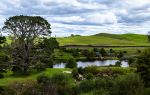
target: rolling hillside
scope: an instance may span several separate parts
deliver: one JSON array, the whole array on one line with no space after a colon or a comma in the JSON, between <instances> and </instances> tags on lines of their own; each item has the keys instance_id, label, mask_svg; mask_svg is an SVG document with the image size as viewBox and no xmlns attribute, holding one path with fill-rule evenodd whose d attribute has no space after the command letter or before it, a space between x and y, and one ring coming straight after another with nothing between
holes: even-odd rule
<instances>
[{"instance_id":1,"label":"rolling hillside","mask_svg":"<svg viewBox=\"0 0 150 95\"><path fill-rule=\"evenodd\" d=\"M117 45L122 46L150 46L150 44L147 39L147 36L146 35L134 34L113 34L102 33L98 34L90 36L75 36L71 37L57 38L57 40L60 44L61 46L66 45L96 45L111 46L119 46Z\"/></svg>"}]
</instances>

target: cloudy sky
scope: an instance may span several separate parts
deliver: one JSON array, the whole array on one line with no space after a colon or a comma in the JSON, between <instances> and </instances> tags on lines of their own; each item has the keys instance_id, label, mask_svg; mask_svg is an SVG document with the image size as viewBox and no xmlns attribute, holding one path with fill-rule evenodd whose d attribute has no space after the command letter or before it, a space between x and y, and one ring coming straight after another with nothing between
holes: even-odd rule
<instances>
[{"instance_id":1,"label":"cloudy sky","mask_svg":"<svg viewBox=\"0 0 150 95\"><path fill-rule=\"evenodd\" d=\"M0 27L2 27L4 22L8 17L16 15L33 15L31 16L37 15L41 16L48 20L52 27L53 37L54 35L59 36L67 36L71 34L90 35L103 32L108 33L133 33L146 34L149 30L150 32L150 0L0 0Z\"/></svg>"}]
</instances>

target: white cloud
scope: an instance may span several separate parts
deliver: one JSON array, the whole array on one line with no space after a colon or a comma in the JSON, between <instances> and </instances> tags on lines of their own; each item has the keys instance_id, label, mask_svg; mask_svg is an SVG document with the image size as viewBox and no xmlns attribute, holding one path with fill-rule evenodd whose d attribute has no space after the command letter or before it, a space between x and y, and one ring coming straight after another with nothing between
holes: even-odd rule
<instances>
[{"instance_id":1,"label":"white cloud","mask_svg":"<svg viewBox=\"0 0 150 95\"><path fill-rule=\"evenodd\" d=\"M143 34L150 30L150 0L10 0L1 0L0 5L0 26L1 28L6 18L10 16L17 15L39 15L47 19L52 25L52 27L53 35L62 36L73 34L89 35L98 33L102 32L113 33L139 33Z\"/></svg>"},{"instance_id":2,"label":"white cloud","mask_svg":"<svg viewBox=\"0 0 150 95\"><path fill-rule=\"evenodd\" d=\"M87 20L89 20L91 22L99 24L104 24L102 23L106 24L105 23L111 24L110 23L112 24L117 23L117 19L115 15L113 13L109 12L105 13L99 13L91 14L87 16Z\"/></svg>"}]
</instances>

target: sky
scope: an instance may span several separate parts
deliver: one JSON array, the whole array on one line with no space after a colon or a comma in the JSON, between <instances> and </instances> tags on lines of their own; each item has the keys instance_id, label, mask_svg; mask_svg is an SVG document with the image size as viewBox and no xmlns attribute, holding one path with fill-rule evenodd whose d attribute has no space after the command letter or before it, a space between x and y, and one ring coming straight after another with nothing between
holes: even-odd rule
<instances>
[{"instance_id":1,"label":"sky","mask_svg":"<svg viewBox=\"0 0 150 95\"><path fill-rule=\"evenodd\" d=\"M52 35L55 36L68 36L72 34L87 35L91 35L99 33L111 33L115 34L132 33L143 34L147 34L148 31L150 31L150 0L0 0L0 29L3 25L5 20L9 17L16 15L41 16L47 20L51 25L52 31Z\"/></svg>"}]
</instances>

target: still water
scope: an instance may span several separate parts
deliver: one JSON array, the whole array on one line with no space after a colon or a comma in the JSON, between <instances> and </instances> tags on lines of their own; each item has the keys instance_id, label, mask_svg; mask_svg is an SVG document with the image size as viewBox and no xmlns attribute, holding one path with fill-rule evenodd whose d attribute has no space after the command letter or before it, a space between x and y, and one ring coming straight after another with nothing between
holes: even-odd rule
<instances>
[{"instance_id":1,"label":"still water","mask_svg":"<svg viewBox=\"0 0 150 95\"><path fill-rule=\"evenodd\" d=\"M115 63L119 60L105 60L103 61L89 61L85 62L84 60L84 62L80 61L77 61L77 67L83 67L84 68L85 67L94 65L95 66L104 66L115 65ZM65 63L59 63L54 65L53 64L53 68L65 68ZM128 67L128 62L124 61L121 61L121 65L122 63L121 67Z\"/></svg>"}]
</instances>

